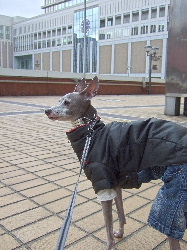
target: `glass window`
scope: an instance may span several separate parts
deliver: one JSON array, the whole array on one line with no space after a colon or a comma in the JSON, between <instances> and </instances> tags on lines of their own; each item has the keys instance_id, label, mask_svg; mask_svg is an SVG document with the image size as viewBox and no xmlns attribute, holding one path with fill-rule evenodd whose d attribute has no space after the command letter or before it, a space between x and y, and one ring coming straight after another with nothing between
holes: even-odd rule
<instances>
[{"instance_id":1,"label":"glass window","mask_svg":"<svg viewBox=\"0 0 187 250\"><path fill-rule=\"evenodd\" d=\"M17 38L15 38L13 39L14 43L14 52L17 52L18 46L17 42Z\"/></svg>"},{"instance_id":2,"label":"glass window","mask_svg":"<svg viewBox=\"0 0 187 250\"><path fill-rule=\"evenodd\" d=\"M58 38L57 41L57 46L61 46L61 38Z\"/></svg>"},{"instance_id":3,"label":"glass window","mask_svg":"<svg viewBox=\"0 0 187 250\"><path fill-rule=\"evenodd\" d=\"M4 26L2 25L0 25L0 38L3 39L4 37L4 31L3 30Z\"/></svg>"},{"instance_id":4,"label":"glass window","mask_svg":"<svg viewBox=\"0 0 187 250\"><path fill-rule=\"evenodd\" d=\"M68 34L71 34L72 32L72 26L68 26Z\"/></svg>"},{"instance_id":5,"label":"glass window","mask_svg":"<svg viewBox=\"0 0 187 250\"><path fill-rule=\"evenodd\" d=\"M160 6L159 11L159 17L165 17L165 6Z\"/></svg>"},{"instance_id":6,"label":"glass window","mask_svg":"<svg viewBox=\"0 0 187 250\"><path fill-rule=\"evenodd\" d=\"M41 41L38 41L38 49L41 49Z\"/></svg>"},{"instance_id":7,"label":"glass window","mask_svg":"<svg viewBox=\"0 0 187 250\"><path fill-rule=\"evenodd\" d=\"M46 38L46 31L43 31L42 34L42 38Z\"/></svg>"},{"instance_id":8,"label":"glass window","mask_svg":"<svg viewBox=\"0 0 187 250\"><path fill-rule=\"evenodd\" d=\"M105 38L105 33L100 33L99 36L99 40L104 40Z\"/></svg>"},{"instance_id":9,"label":"glass window","mask_svg":"<svg viewBox=\"0 0 187 250\"><path fill-rule=\"evenodd\" d=\"M67 44L67 40L66 37L63 37L62 41L64 46L65 45Z\"/></svg>"},{"instance_id":10,"label":"glass window","mask_svg":"<svg viewBox=\"0 0 187 250\"><path fill-rule=\"evenodd\" d=\"M6 26L6 39L10 39L10 26Z\"/></svg>"},{"instance_id":11,"label":"glass window","mask_svg":"<svg viewBox=\"0 0 187 250\"><path fill-rule=\"evenodd\" d=\"M83 68L84 60L86 61L86 67L85 71L88 72L92 71L95 72L97 68L97 44L99 33L99 28L103 28L107 26L108 26L108 19L103 18L99 20L99 9L98 7L95 7L87 9L87 13L86 17L88 25L87 24L86 35L86 44L87 48L86 53L86 57L83 56L84 46L84 31L82 27L85 27L82 25L84 22L84 11L82 10L78 11L74 13L74 33L73 40L74 38L73 47L73 71L78 73L82 73L83 72ZM113 25L112 20L109 20L109 25ZM68 39L69 44L71 40ZM108 37L112 35L108 34ZM99 37L102 39L102 35ZM79 1L83 2L83 0Z\"/></svg>"},{"instance_id":12,"label":"glass window","mask_svg":"<svg viewBox=\"0 0 187 250\"><path fill-rule=\"evenodd\" d=\"M95 72L97 72L97 45L96 41L93 41L92 52L92 73Z\"/></svg>"},{"instance_id":13,"label":"glass window","mask_svg":"<svg viewBox=\"0 0 187 250\"><path fill-rule=\"evenodd\" d=\"M46 48L46 40L43 40L42 43L42 48Z\"/></svg>"},{"instance_id":14,"label":"glass window","mask_svg":"<svg viewBox=\"0 0 187 250\"><path fill-rule=\"evenodd\" d=\"M150 33L155 33L156 31L156 25L151 25L150 29Z\"/></svg>"},{"instance_id":15,"label":"glass window","mask_svg":"<svg viewBox=\"0 0 187 250\"><path fill-rule=\"evenodd\" d=\"M57 28L57 36L60 36L61 34L61 28Z\"/></svg>"},{"instance_id":16,"label":"glass window","mask_svg":"<svg viewBox=\"0 0 187 250\"><path fill-rule=\"evenodd\" d=\"M153 7L152 9L151 7L151 17L152 19L157 17L157 7Z\"/></svg>"},{"instance_id":17,"label":"glass window","mask_svg":"<svg viewBox=\"0 0 187 250\"><path fill-rule=\"evenodd\" d=\"M41 39L41 32L38 32L38 39Z\"/></svg>"},{"instance_id":18,"label":"glass window","mask_svg":"<svg viewBox=\"0 0 187 250\"><path fill-rule=\"evenodd\" d=\"M139 20L139 11L136 11L132 13L132 22L140 21Z\"/></svg>"},{"instance_id":19,"label":"glass window","mask_svg":"<svg viewBox=\"0 0 187 250\"><path fill-rule=\"evenodd\" d=\"M100 28L101 28L105 27L105 19L100 19Z\"/></svg>"},{"instance_id":20,"label":"glass window","mask_svg":"<svg viewBox=\"0 0 187 250\"><path fill-rule=\"evenodd\" d=\"M13 36L16 36L17 34L17 29L13 29ZM1 32L1 24L0 26L0 34Z\"/></svg>"},{"instance_id":21,"label":"glass window","mask_svg":"<svg viewBox=\"0 0 187 250\"><path fill-rule=\"evenodd\" d=\"M72 36L68 36L67 38L67 42L68 44L72 44Z\"/></svg>"},{"instance_id":22,"label":"glass window","mask_svg":"<svg viewBox=\"0 0 187 250\"><path fill-rule=\"evenodd\" d=\"M47 47L51 47L51 40L47 40Z\"/></svg>"},{"instance_id":23,"label":"glass window","mask_svg":"<svg viewBox=\"0 0 187 250\"><path fill-rule=\"evenodd\" d=\"M121 15L116 15L115 18L115 25L120 25L121 23Z\"/></svg>"},{"instance_id":24,"label":"glass window","mask_svg":"<svg viewBox=\"0 0 187 250\"><path fill-rule=\"evenodd\" d=\"M141 20L147 20L149 17L149 9L144 9L146 10L142 10L141 15Z\"/></svg>"},{"instance_id":25,"label":"glass window","mask_svg":"<svg viewBox=\"0 0 187 250\"><path fill-rule=\"evenodd\" d=\"M107 20L107 26L113 26L113 17L108 17Z\"/></svg>"},{"instance_id":26,"label":"glass window","mask_svg":"<svg viewBox=\"0 0 187 250\"><path fill-rule=\"evenodd\" d=\"M133 26L135 27L132 27L131 35L134 36L134 35L138 35L138 26Z\"/></svg>"},{"instance_id":27,"label":"glass window","mask_svg":"<svg viewBox=\"0 0 187 250\"><path fill-rule=\"evenodd\" d=\"M158 28L158 32L164 32L164 24L159 24Z\"/></svg>"},{"instance_id":28,"label":"glass window","mask_svg":"<svg viewBox=\"0 0 187 250\"><path fill-rule=\"evenodd\" d=\"M37 33L34 33L34 40L37 40Z\"/></svg>"},{"instance_id":29,"label":"glass window","mask_svg":"<svg viewBox=\"0 0 187 250\"><path fill-rule=\"evenodd\" d=\"M53 37L56 36L56 29L53 29L52 31L52 35Z\"/></svg>"},{"instance_id":30,"label":"glass window","mask_svg":"<svg viewBox=\"0 0 187 250\"><path fill-rule=\"evenodd\" d=\"M123 37L130 36L130 27L123 27L122 31L123 33Z\"/></svg>"},{"instance_id":31,"label":"glass window","mask_svg":"<svg viewBox=\"0 0 187 250\"><path fill-rule=\"evenodd\" d=\"M37 49L37 42L34 42L34 49Z\"/></svg>"},{"instance_id":32,"label":"glass window","mask_svg":"<svg viewBox=\"0 0 187 250\"><path fill-rule=\"evenodd\" d=\"M115 31L115 38L120 38L121 36L121 28L116 28Z\"/></svg>"},{"instance_id":33,"label":"glass window","mask_svg":"<svg viewBox=\"0 0 187 250\"><path fill-rule=\"evenodd\" d=\"M66 33L66 27L62 27L62 35L65 35Z\"/></svg>"},{"instance_id":34,"label":"glass window","mask_svg":"<svg viewBox=\"0 0 187 250\"><path fill-rule=\"evenodd\" d=\"M56 45L56 39L53 39L52 42L52 47L55 47Z\"/></svg>"},{"instance_id":35,"label":"glass window","mask_svg":"<svg viewBox=\"0 0 187 250\"><path fill-rule=\"evenodd\" d=\"M141 34L147 34L148 32L148 25L145 25L141 26Z\"/></svg>"},{"instance_id":36,"label":"glass window","mask_svg":"<svg viewBox=\"0 0 187 250\"><path fill-rule=\"evenodd\" d=\"M113 31L112 30L108 30L106 34L106 38L108 39L112 39L113 37Z\"/></svg>"},{"instance_id":37,"label":"glass window","mask_svg":"<svg viewBox=\"0 0 187 250\"><path fill-rule=\"evenodd\" d=\"M48 30L47 32L47 36L48 38L51 37L51 30Z\"/></svg>"},{"instance_id":38,"label":"glass window","mask_svg":"<svg viewBox=\"0 0 187 250\"><path fill-rule=\"evenodd\" d=\"M123 16L123 23L125 24L126 23L130 23L130 13L125 13Z\"/></svg>"}]
</instances>

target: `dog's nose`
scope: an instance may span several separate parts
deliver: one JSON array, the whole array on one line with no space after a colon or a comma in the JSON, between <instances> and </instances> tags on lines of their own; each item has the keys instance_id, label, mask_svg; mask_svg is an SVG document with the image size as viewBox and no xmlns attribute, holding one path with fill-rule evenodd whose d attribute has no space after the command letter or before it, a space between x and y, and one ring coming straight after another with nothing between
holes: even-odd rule
<instances>
[{"instance_id":1,"label":"dog's nose","mask_svg":"<svg viewBox=\"0 0 187 250\"><path fill-rule=\"evenodd\" d=\"M45 109L45 114L48 115L51 113L51 109Z\"/></svg>"}]
</instances>

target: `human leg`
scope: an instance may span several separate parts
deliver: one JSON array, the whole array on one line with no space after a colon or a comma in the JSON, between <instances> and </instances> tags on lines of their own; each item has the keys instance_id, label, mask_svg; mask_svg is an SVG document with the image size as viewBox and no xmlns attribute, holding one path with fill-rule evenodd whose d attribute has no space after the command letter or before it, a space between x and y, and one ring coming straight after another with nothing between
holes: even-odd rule
<instances>
[{"instance_id":1,"label":"human leg","mask_svg":"<svg viewBox=\"0 0 187 250\"><path fill-rule=\"evenodd\" d=\"M182 165L180 166L172 166L167 169L162 179L164 183L162 187L159 191L154 201L148 220L149 224L154 228L158 230L162 233L168 236L169 241L170 245L170 250L181 250L179 241L183 236L186 229L186 216L185 216L187 204L187 165Z\"/></svg>"},{"instance_id":2,"label":"human leg","mask_svg":"<svg viewBox=\"0 0 187 250\"><path fill-rule=\"evenodd\" d=\"M180 245L179 240L169 237L168 237L170 248L170 250L181 250L181 249Z\"/></svg>"}]
</instances>

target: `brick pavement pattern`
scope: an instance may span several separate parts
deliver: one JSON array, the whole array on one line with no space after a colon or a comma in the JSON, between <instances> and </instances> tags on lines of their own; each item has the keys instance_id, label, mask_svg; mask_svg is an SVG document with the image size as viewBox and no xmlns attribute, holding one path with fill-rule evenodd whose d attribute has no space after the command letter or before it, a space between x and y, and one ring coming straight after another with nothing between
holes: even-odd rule
<instances>
[{"instance_id":1,"label":"brick pavement pattern","mask_svg":"<svg viewBox=\"0 0 187 250\"><path fill-rule=\"evenodd\" d=\"M80 165L64 133L72 128L68 122L53 122L44 115L43 109L57 104L60 97L56 96L48 97L0 97L0 104L0 197L0 250L55 250L59 234L77 179ZM160 180L145 184L138 190L123 190L123 196L125 212L127 216L127 223L124 238L117 241L115 250L165 250L169 249L167 238L147 225L147 219L153 200L162 184ZM106 236L101 206L97 200L90 183L83 174L81 178L77 200L72 223L67 240L65 250L104 250L106 246ZM115 120L127 122L152 117L156 117L177 122L187 127L187 116L170 117L164 115L164 105L165 99L164 95L142 96L120 96L96 96L92 102L104 122L108 123ZM187 250L187 232L181 244L183 250ZM114 205L113 209L115 222L113 226L117 227L117 213Z\"/></svg>"}]
</instances>

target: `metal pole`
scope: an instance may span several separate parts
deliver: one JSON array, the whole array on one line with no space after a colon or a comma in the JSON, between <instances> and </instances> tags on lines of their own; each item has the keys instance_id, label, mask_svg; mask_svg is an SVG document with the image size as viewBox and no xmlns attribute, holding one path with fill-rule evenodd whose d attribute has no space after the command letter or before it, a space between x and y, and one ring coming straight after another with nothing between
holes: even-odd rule
<instances>
[{"instance_id":1,"label":"metal pole","mask_svg":"<svg viewBox=\"0 0 187 250\"><path fill-rule=\"evenodd\" d=\"M83 58L83 76L85 79L86 71L86 0L84 0L84 50L83 55L84 53Z\"/></svg>"},{"instance_id":2,"label":"metal pole","mask_svg":"<svg viewBox=\"0 0 187 250\"><path fill-rule=\"evenodd\" d=\"M152 92L151 80L152 68L152 55L150 52L149 57L149 81L148 94L151 94Z\"/></svg>"}]
</instances>

